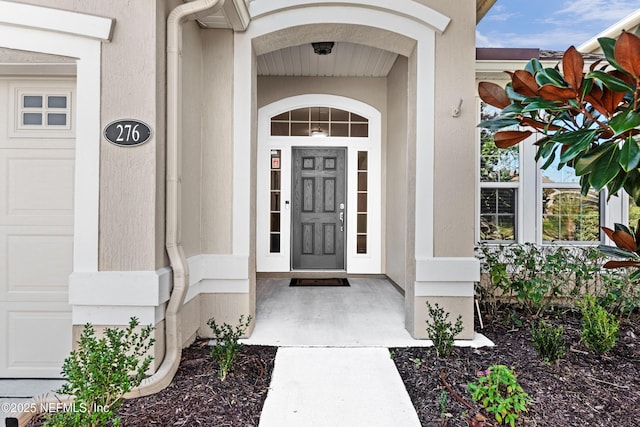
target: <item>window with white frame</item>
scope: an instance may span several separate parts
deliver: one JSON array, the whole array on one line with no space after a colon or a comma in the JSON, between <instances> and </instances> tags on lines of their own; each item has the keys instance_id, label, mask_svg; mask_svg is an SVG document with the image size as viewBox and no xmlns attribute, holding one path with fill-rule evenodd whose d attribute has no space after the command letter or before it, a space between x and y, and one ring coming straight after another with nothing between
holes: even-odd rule
<instances>
[{"instance_id":1,"label":"window with white frame","mask_svg":"<svg viewBox=\"0 0 640 427\"><path fill-rule=\"evenodd\" d=\"M63 129L65 130L70 128L70 92L59 91L51 92L43 92L31 90L20 90L18 98L19 105L18 112L18 129Z\"/></svg>"},{"instance_id":2,"label":"window with white frame","mask_svg":"<svg viewBox=\"0 0 640 427\"><path fill-rule=\"evenodd\" d=\"M494 132L487 129L480 129L480 136L480 220L479 237L481 241L517 241L517 203L520 184L520 151L518 146L503 150L497 148L492 140ZM483 103L481 109L482 120L486 120L498 113L496 109Z\"/></svg>"},{"instance_id":3,"label":"window with white frame","mask_svg":"<svg viewBox=\"0 0 640 427\"><path fill-rule=\"evenodd\" d=\"M542 240L546 242L555 241L574 241L595 242L600 241L600 224L601 210L600 195L592 189L585 197L581 193L579 179L572 168L566 167L559 170L557 160L546 169L540 171L541 179L542 202L541 215Z\"/></svg>"},{"instance_id":4,"label":"window with white frame","mask_svg":"<svg viewBox=\"0 0 640 427\"><path fill-rule=\"evenodd\" d=\"M478 240L485 242L577 243L581 242L592 243L601 241L600 225L604 225L604 211L602 197L592 189L586 196L581 195L579 179L570 166L559 169L557 161L543 171L538 167L524 167L527 163L535 164L535 147L524 147L528 140L508 149L496 149L493 140L493 132L482 128L479 133L479 185ZM498 113L497 109L480 102L480 119L485 120Z\"/></svg>"}]
</instances>

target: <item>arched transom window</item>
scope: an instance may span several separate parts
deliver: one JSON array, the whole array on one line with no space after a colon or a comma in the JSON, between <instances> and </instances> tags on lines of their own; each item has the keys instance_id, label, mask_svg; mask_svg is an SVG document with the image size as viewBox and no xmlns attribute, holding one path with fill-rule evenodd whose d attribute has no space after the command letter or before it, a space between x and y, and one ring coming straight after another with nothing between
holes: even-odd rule
<instances>
[{"instance_id":1,"label":"arched transom window","mask_svg":"<svg viewBox=\"0 0 640 427\"><path fill-rule=\"evenodd\" d=\"M343 137L368 137L369 133L369 126L368 119L352 112L330 107L305 107L284 112L271 117L271 136L320 136Z\"/></svg>"}]
</instances>

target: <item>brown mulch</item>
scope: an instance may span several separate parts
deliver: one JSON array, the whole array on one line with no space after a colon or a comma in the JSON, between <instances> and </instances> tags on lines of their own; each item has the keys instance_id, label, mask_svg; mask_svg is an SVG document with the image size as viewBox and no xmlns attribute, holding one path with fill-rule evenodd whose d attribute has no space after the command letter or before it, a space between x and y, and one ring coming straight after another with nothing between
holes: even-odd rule
<instances>
[{"instance_id":1,"label":"brown mulch","mask_svg":"<svg viewBox=\"0 0 640 427\"><path fill-rule=\"evenodd\" d=\"M396 348L390 350L423 426L469 426L468 415L482 410L466 390L467 383L476 380L476 372L495 364L504 364L514 369L523 388L533 399L528 412L521 415L516 426L605 426L620 427L640 425L640 315L622 322L619 342L608 355L598 356L579 342L580 328L579 312L561 311L544 317L548 322L564 326L568 346L567 355L557 363L545 364L530 344L530 318L518 313L523 324L514 327L513 320L485 319L485 329L480 331L496 343L496 347L479 349L457 348L449 359L437 359L434 348ZM124 426L257 426L270 381L276 352L276 347L244 346L233 370L224 382L218 380L216 363L211 360L206 340L201 340L184 350L181 365L171 385L158 394L125 402L119 413ZM442 371L452 390L471 405L472 410L459 402L449 390L446 397L445 415L441 420L441 395L445 387L440 377ZM496 425L490 418L485 424L475 423L477 427ZM29 426L42 425L37 422Z\"/></svg>"},{"instance_id":2,"label":"brown mulch","mask_svg":"<svg viewBox=\"0 0 640 427\"><path fill-rule=\"evenodd\" d=\"M516 425L529 426L603 426L619 427L640 425L640 328L638 316L622 321L617 345L606 356L599 356L580 343L580 313L566 311L549 314L545 320L556 325L563 325L568 348L566 356L555 364L545 364L530 343L530 320L521 315L522 323L519 327L500 319L491 320L482 332L495 343L497 347L477 349L457 348L449 359L437 359L434 348L399 348L390 350L423 426L468 426L467 417L482 408L472 400L466 389L468 383L476 380L476 372L487 369L490 365L501 364L513 368L518 376L518 381L533 400L528 412L521 415ZM447 392L445 415L441 418L441 395L445 387L439 376L443 370L446 381L457 394L475 409L468 408ZM496 421L488 417L494 426Z\"/></svg>"},{"instance_id":3,"label":"brown mulch","mask_svg":"<svg viewBox=\"0 0 640 427\"><path fill-rule=\"evenodd\" d=\"M118 413L122 426L140 427L159 426L198 426L215 427L257 426L271 378L277 348L265 346L243 346L234 364L233 369L223 382L217 377L217 363L212 360L208 344L209 340L199 340L183 351L180 367L171 384L159 393L149 396L125 401ZM42 420L29 423L30 427L41 426Z\"/></svg>"}]
</instances>

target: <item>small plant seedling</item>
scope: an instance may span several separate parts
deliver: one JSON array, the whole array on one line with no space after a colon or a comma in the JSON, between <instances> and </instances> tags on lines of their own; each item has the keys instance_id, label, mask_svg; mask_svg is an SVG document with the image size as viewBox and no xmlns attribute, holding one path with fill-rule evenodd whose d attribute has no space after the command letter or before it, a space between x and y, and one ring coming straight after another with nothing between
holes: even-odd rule
<instances>
[{"instance_id":1,"label":"small plant seedling","mask_svg":"<svg viewBox=\"0 0 640 427\"><path fill-rule=\"evenodd\" d=\"M438 357L446 358L451 355L454 344L454 337L461 333L463 329L462 317L459 315L454 326L449 319L449 314L436 303L432 307L427 300L427 307L430 319L426 321L427 325L426 329L427 335L432 341L436 350Z\"/></svg>"},{"instance_id":2,"label":"small plant seedling","mask_svg":"<svg viewBox=\"0 0 640 427\"><path fill-rule=\"evenodd\" d=\"M446 422L447 417L451 415L449 414L448 413L448 407L447 405L448 393L446 390L442 390L440 396L440 402L439 400L440 408L440 416L442 425L444 425Z\"/></svg>"},{"instance_id":3,"label":"small plant seedling","mask_svg":"<svg viewBox=\"0 0 640 427\"><path fill-rule=\"evenodd\" d=\"M93 326L89 324L85 325L76 349L64 361L62 372L65 382L58 393L74 396L74 401L67 411L49 414L44 424L48 427L105 426L110 423L116 427L120 425L120 419L114 415L123 402L123 396L143 380L153 358L152 356L146 355L154 342L150 335L153 330L151 325L143 327L137 332L139 321L134 316L126 329L110 328L105 329L103 337L97 339Z\"/></svg>"},{"instance_id":4,"label":"small plant seedling","mask_svg":"<svg viewBox=\"0 0 640 427\"><path fill-rule=\"evenodd\" d=\"M472 396L473 400L482 404L487 412L493 415L497 422L503 424L508 424L513 427L520 413L528 411L527 406L531 400L527 393L525 393L517 380L517 376L513 370L503 365L492 365L487 370L477 372L478 379L475 382L469 383L467 387Z\"/></svg>"},{"instance_id":5,"label":"small plant seedling","mask_svg":"<svg viewBox=\"0 0 640 427\"><path fill-rule=\"evenodd\" d=\"M242 346L238 341L244 334L251 322L252 317L248 316L245 321L244 314L239 317L239 323L235 328L226 323L221 326L217 324L213 318L208 321L208 324L211 328L214 334L216 342L211 349L211 355L213 359L217 361L219 367L218 372L219 377L223 382L231 370L239 352Z\"/></svg>"},{"instance_id":6,"label":"small plant seedling","mask_svg":"<svg viewBox=\"0 0 640 427\"><path fill-rule=\"evenodd\" d=\"M421 359L416 357L417 358L412 359L412 361L415 367L419 369L422 364L422 360Z\"/></svg>"}]
</instances>

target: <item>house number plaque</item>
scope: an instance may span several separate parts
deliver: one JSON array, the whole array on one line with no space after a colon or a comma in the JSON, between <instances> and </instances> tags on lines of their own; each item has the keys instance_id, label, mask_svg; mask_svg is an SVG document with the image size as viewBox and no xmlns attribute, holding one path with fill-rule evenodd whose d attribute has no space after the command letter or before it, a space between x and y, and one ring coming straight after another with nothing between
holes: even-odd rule
<instances>
[{"instance_id":1,"label":"house number plaque","mask_svg":"<svg viewBox=\"0 0 640 427\"><path fill-rule=\"evenodd\" d=\"M115 145L128 147L141 145L149 140L152 133L151 129L146 123L132 119L115 120L106 126L103 133L106 139Z\"/></svg>"}]
</instances>

